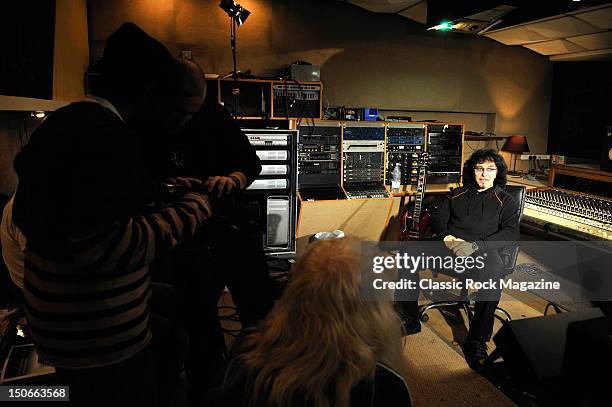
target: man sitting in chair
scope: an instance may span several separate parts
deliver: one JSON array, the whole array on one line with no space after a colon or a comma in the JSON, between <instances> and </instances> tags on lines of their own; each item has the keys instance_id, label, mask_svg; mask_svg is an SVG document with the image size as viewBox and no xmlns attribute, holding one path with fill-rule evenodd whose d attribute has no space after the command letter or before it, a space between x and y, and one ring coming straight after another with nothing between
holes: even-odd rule
<instances>
[{"instance_id":1,"label":"man sitting in chair","mask_svg":"<svg viewBox=\"0 0 612 407\"><path fill-rule=\"evenodd\" d=\"M506 268L499 252L510 241L517 241L519 237L519 206L515 199L505 192L507 167L502 157L494 149L481 149L474 152L465 164L463 174L463 186L452 191L446 199L433 211L430 222L431 229L444 243L443 251L451 250L455 256L476 256L483 255L485 259L485 267L476 274L470 273L469 278L480 281L492 279L498 281L511 271ZM478 290L473 318L470 322L469 331L463 351L470 368L477 369L487 356L487 343L492 333L495 311L500 299L501 289L498 284L496 289ZM406 334L420 332L417 301L407 301L399 304Z\"/></svg>"}]
</instances>

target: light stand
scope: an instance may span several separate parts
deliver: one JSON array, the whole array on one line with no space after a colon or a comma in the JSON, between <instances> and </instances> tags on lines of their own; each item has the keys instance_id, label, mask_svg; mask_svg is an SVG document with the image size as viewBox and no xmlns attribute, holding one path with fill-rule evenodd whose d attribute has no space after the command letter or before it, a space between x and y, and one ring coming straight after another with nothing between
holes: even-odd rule
<instances>
[{"instance_id":1,"label":"light stand","mask_svg":"<svg viewBox=\"0 0 612 407\"><path fill-rule=\"evenodd\" d=\"M225 78L231 77L236 81L243 73L237 70L237 26L244 24L244 23L251 13L233 0L221 0L219 7L225 11L230 18L230 41L233 63L233 71L224 77ZM249 71L245 72L249 74Z\"/></svg>"},{"instance_id":2,"label":"light stand","mask_svg":"<svg viewBox=\"0 0 612 407\"><path fill-rule=\"evenodd\" d=\"M236 38L236 22L235 18L230 17L230 39L232 55L233 63L233 70L230 75L236 80L238 76L237 65L237 61Z\"/></svg>"}]
</instances>

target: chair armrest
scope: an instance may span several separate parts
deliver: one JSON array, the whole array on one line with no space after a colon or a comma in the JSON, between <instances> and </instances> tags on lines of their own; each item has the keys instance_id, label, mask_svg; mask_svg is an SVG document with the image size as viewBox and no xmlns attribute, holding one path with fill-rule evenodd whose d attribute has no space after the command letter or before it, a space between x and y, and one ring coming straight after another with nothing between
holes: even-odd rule
<instances>
[{"instance_id":1,"label":"chair armrest","mask_svg":"<svg viewBox=\"0 0 612 407\"><path fill-rule=\"evenodd\" d=\"M516 265L520 248L519 244L513 244L504 247L499 251L502 261L504 265L509 271L513 271Z\"/></svg>"}]
</instances>

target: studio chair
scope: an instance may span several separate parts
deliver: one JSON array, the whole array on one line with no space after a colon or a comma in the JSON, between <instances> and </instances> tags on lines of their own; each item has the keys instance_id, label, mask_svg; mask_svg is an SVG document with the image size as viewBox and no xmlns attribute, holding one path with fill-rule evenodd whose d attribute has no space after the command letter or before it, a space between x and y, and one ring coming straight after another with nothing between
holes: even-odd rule
<instances>
[{"instance_id":1,"label":"studio chair","mask_svg":"<svg viewBox=\"0 0 612 407\"><path fill-rule=\"evenodd\" d=\"M448 296L455 297L445 301L434 301L420 307L419 317L422 322L427 322L430 317L426 314L429 310L451 306L459 307L465 310L468 317L468 321L471 321L473 314L473 309L477 292L468 293L467 289L463 287L458 296L453 295L449 293ZM507 274L511 274L514 270L517 261L520 248L518 244L513 244L500 249L500 255L507 270ZM515 199L519 205L519 224L522 218L525 200L525 186L519 186L507 185L505 191ZM511 320L510 314L505 310L498 306L495 311L495 317L499 319L503 323Z\"/></svg>"}]
</instances>

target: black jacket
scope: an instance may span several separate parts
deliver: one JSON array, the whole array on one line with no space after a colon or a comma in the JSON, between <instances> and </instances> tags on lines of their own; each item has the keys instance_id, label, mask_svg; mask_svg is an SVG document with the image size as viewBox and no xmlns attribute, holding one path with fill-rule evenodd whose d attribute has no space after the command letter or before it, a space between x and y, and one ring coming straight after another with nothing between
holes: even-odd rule
<instances>
[{"instance_id":1,"label":"black jacket","mask_svg":"<svg viewBox=\"0 0 612 407\"><path fill-rule=\"evenodd\" d=\"M453 190L445 200L433 211L430 223L432 231L441 238L452 235L468 241L475 241L479 247L484 248L496 249L505 246L510 241L517 241L520 235L519 228L519 206L515 199L504 191L502 187L497 185L485 191L479 192L464 186Z\"/></svg>"},{"instance_id":2,"label":"black jacket","mask_svg":"<svg viewBox=\"0 0 612 407\"><path fill-rule=\"evenodd\" d=\"M54 255L61 251L59 247L52 249L64 237L76 231L106 224L139 212L151 199L155 193L140 153L137 139L129 127L115 114L97 103L77 101L52 113L33 133L30 139L15 159L15 167L19 180L12 219L28 239L28 248L40 241L39 254ZM51 253L42 253L48 248Z\"/></svg>"},{"instance_id":3,"label":"black jacket","mask_svg":"<svg viewBox=\"0 0 612 407\"><path fill-rule=\"evenodd\" d=\"M353 388L351 392L351 407L409 407L412 405L411 400L407 386L403 378L397 373L385 365L378 363L373 377L362 381ZM262 400L244 400L245 390L243 383L221 392L212 402L211 406L236 407L246 406L253 407L268 406L267 400L263 396Z\"/></svg>"},{"instance_id":4,"label":"black jacket","mask_svg":"<svg viewBox=\"0 0 612 407\"><path fill-rule=\"evenodd\" d=\"M239 171L245 174L249 185L261 171L260 161L248 139L226 110L214 100L206 100L200 110L177 135L171 136L163 135L149 124L140 123L137 128L149 171L160 178L175 176L188 176L206 178L210 176L226 175L235 171Z\"/></svg>"}]
</instances>

